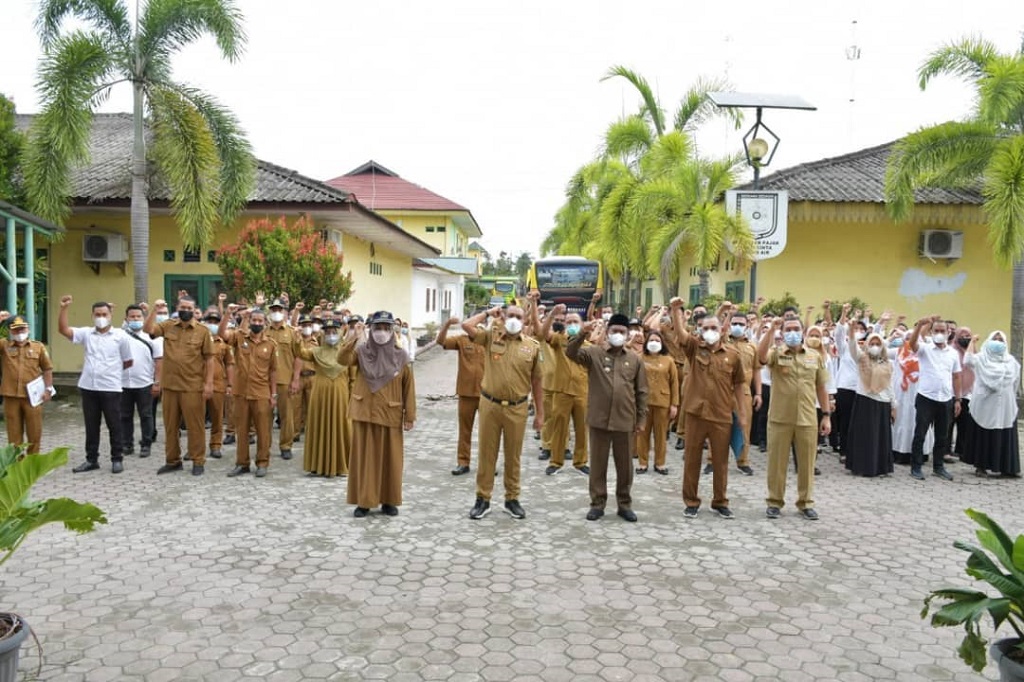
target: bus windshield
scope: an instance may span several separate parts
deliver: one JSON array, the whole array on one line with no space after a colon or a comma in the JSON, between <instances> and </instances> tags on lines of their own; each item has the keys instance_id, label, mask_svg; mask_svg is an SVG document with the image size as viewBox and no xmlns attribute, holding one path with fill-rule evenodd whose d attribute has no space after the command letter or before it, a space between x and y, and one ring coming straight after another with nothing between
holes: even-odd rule
<instances>
[{"instance_id":1,"label":"bus windshield","mask_svg":"<svg viewBox=\"0 0 1024 682\"><path fill-rule=\"evenodd\" d=\"M597 287L599 267L596 263L583 263L545 264L537 263L536 268L537 286L539 290L552 289L593 289Z\"/></svg>"},{"instance_id":2,"label":"bus windshield","mask_svg":"<svg viewBox=\"0 0 1024 682\"><path fill-rule=\"evenodd\" d=\"M510 282L496 282L493 286L494 291L504 294L512 293L515 287L514 283Z\"/></svg>"}]
</instances>

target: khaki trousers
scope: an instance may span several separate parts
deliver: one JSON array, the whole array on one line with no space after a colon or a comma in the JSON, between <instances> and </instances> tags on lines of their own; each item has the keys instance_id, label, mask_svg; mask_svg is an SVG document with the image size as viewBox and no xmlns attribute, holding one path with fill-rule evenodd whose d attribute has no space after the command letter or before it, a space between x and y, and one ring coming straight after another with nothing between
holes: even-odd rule
<instances>
[{"instance_id":1,"label":"khaki trousers","mask_svg":"<svg viewBox=\"0 0 1024 682\"><path fill-rule=\"evenodd\" d=\"M459 433L458 437L457 464L461 466L469 466L471 459L471 449L472 433L476 416L480 406L481 398L475 397L459 396L458 409Z\"/></svg>"},{"instance_id":2,"label":"khaki trousers","mask_svg":"<svg viewBox=\"0 0 1024 682\"><path fill-rule=\"evenodd\" d=\"M792 446L796 452L798 470L797 474L798 498L796 505L798 509L812 508L814 504L813 496L814 474L818 428L814 426L799 427L789 424L768 422L768 436L767 481L768 487L767 506L780 508L784 507L789 455Z\"/></svg>"},{"instance_id":3,"label":"khaki trousers","mask_svg":"<svg viewBox=\"0 0 1024 682\"><path fill-rule=\"evenodd\" d=\"M278 394L277 403L277 410L279 422L279 450L284 451L290 451L296 434L295 425L294 405L300 398L299 393L293 396L289 391L289 384L278 384L277 389Z\"/></svg>"},{"instance_id":4,"label":"khaki trousers","mask_svg":"<svg viewBox=\"0 0 1024 682\"><path fill-rule=\"evenodd\" d=\"M543 407L545 420L541 430L541 448L550 451L551 447L551 424L548 418L551 414L553 409L553 392L546 389L543 392Z\"/></svg>"},{"instance_id":5,"label":"khaki trousers","mask_svg":"<svg viewBox=\"0 0 1024 682\"><path fill-rule=\"evenodd\" d=\"M493 492L495 475L499 446L504 450L504 484L506 500L518 500L520 492L520 477L521 453L528 412L528 403L524 402L518 405L504 407L483 397L479 404L480 422L478 438L478 451L477 496L489 501Z\"/></svg>"},{"instance_id":6,"label":"khaki trousers","mask_svg":"<svg viewBox=\"0 0 1024 682\"><path fill-rule=\"evenodd\" d=\"M649 406L647 418L642 430L636 437L636 450L641 468L647 468L652 434L654 439L655 468L664 468L666 464L666 451L667 443L666 438L670 408L664 407Z\"/></svg>"},{"instance_id":7,"label":"khaki trousers","mask_svg":"<svg viewBox=\"0 0 1024 682\"><path fill-rule=\"evenodd\" d=\"M254 426L256 434L256 467L269 467L272 433L271 425L272 419L272 412L269 399L264 398L256 399L245 399L237 396L234 400L235 416L235 423L240 435L236 441L236 465L246 467L250 466L249 445L249 439L245 436Z\"/></svg>"},{"instance_id":8,"label":"khaki trousers","mask_svg":"<svg viewBox=\"0 0 1024 682\"><path fill-rule=\"evenodd\" d=\"M166 389L162 390L162 412L165 431L165 462L173 465L182 463L180 442L177 431L180 423L184 421L186 428L188 454L194 465L204 466L206 457L205 440L205 403L201 391L180 391Z\"/></svg>"},{"instance_id":9,"label":"khaki trousers","mask_svg":"<svg viewBox=\"0 0 1024 682\"><path fill-rule=\"evenodd\" d=\"M233 435L235 434L234 418L234 399L232 395L225 395L225 433Z\"/></svg>"},{"instance_id":10,"label":"khaki trousers","mask_svg":"<svg viewBox=\"0 0 1024 682\"><path fill-rule=\"evenodd\" d=\"M739 420L740 424L744 434L744 446L736 458L737 467L749 466L750 434L750 427L753 410L752 409L752 396L747 395L744 401L740 404L737 412L735 413ZM712 464L712 457L710 451L705 459L707 464ZM741 425L745 423L748 427L743 430Z\"/></svg>"},{"instance_id":11,"label":"khaki trousers","mask_svg":"<svg viewBox=\"0 0 1024 682\"><path fill-rule=\"evenodd\" d=\"M616 471L616 494L618 509L631 509L631 487L633 475L631 444L635 437L633 432L610 431L590 426L591 468L589 479L589 488L592 508L604 510L608 499L607 481L609 449L613 457Z\"/></svg>"},{"instance_id":12,"label":"khaki trousers","mask_svg":"<svg viewBox=\"0 0 1024 682\"><path fill-rule=\"evenodd\" d=\"M686 416L684 411L680 408L675 422L677 437L684 437L686 432ZM679 387L680 405L682 405L683 388L685 381L685 373L683 369L683 365L677 364L678 375L679 379Z\"/></svg>"},{"instance_id":13,"label":"khaki trousers","mask_svg":"<svg viewBox=\"0 0 1024 682\"><path fill-rule=\"evenodd\" d=\"M684 469L682 489L683 501L687 507L699 507L701 503L698 491L702 462L702 451L705 440L710 442L713 471L713 495L711 508L728 507L727 488L729 465L729 443L731 432L731 422L712 422L688 413L685 420L687 434L684 455Z\"/></svg>"},{"instance_id":14,"label":"khaki trousers","mask_svg":"<svg viewBox=\"0 0 1024 682\"><path fill-rule=\"evenodd\" d=\"M553 392L551 402L551 412L545 414L545 420L551 423L550 440L551 457L550 466L563 467L565 460L565 453L569 437L569 422L571 417L573 423L575 439L573 455L573 466L578 468L587 464L588 460L586 415L587 403L587 394L576 396L564 393Z\"/></svg>"},{"instance_id":15,"label":"khaki trousers","mask_svg":"<svg viewBox=\"0 0 1024 682\"><path fill-rule=\"evenodd\" d=\"M295 397L294 404L294 418L295 435L301 434L305 427L308 410L309 402L311 395L314 375L302 376L300 382L300 393Z\"/></svg>"},{"instance_id":16,"label":"khaki trousers","mask_svg":"<svg viewBox=\"0 0 1024 682\"><path fill-rule=\"evenodd\" d=\"M43 403L33 408L27 398L23 398L4 396L4 414L9 444L28 444L27 454L39 454L42 431L42 421Z\"/></svg>"},{"instance_id":17,"label":"khaki trousers","mask_svg":"<svg viewBox=\"0 0 1024 682\"><path fill-rule=\"evenodd\" d=\"M225 403L226 394L215 392L211 398L207 401L206 407L210 417L211 425L209 447L211 451L218 451L222 449L224 430L224 425Z\"/></svg>"}]
</instances>

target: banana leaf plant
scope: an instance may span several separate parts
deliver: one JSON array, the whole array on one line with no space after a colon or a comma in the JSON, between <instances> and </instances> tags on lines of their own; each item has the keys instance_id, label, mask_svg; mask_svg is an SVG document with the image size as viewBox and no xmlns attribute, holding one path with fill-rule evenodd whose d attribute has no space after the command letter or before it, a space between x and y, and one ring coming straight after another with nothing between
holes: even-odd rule
<instances>
[{"instance_id":1,"label":"banana leaf plant","mask_svg":"<svg viewBox=\"0 0 1024 682\"><path fill-rule=\"evenodd\" d=\"M993 520L983 513L969 508L965 513L979 525L976 535L981 547L958 541L954 541L954 547L968 553L964 572L976 581L987 583L998 595L970 589L951 587L933 590L925 600L921 615L924 619L932 612L931 623L934 627L963 626L965 635L957 650L961 659L979 673L987 663L986 646L988 641L982 636L980 622L986 614L992 619L994 631L1005 624L1012 628L1017 642L1010 655L1016 660L1024 662L1024 535L1018 535L1014 540ZM933 604L933 599L947 602L940 607Z\"/></svg>"}]
</instances>

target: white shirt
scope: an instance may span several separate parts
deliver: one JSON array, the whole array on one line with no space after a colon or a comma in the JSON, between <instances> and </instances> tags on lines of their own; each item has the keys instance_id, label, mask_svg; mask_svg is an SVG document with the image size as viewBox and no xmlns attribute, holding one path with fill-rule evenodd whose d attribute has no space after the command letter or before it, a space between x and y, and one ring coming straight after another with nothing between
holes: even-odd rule
<instances>
[{"instance_id":1,"label":"white shirt","mask_svg":"<svg viewBox=\"0 0 1024 682\"><path fill-rule=\"evenodd\" d=\"M837 389L856 391L859 383L859 373L856 361L852 357L849 352L848 325L837 324L834 339L837 348L838 360L838 368L835 381Z\"/></svg>"},{"instance_id":2,"label":"white shirt","mask_svg":"<svg viewBox=\"0 0 1024 682\"><path fill-rule=\"evenodd\" d=\"M127 389L137 389L150 387L155 382L155 359L163 357L163 337L153 338L141 330L134 334L149 344L149 347L143 342L131 337L132 332L126 331L133 362L130 368L123 370L122 377L122 386Z\"/></svg>"},{"instance_id":3,"label":"white shirt","mask_svg":"<svg viewBox=\"0 0 1024 682\"><path fill-rule=\"evenodd\" d=\"M73 327L72 343L84 346L84 364L78 383L80 389L86 390L122 393L122 385L123 363L133 359L127 335L121 329L109 328L106 332L100 333L93 327Z\"/></svg>"},{"instance_id":4,"label":"white shirt","mask_svg":"<svg viewBox=\"0 0 1024 682\"><path fill-rule=\"evenodd\" d=\"M958 352L947 344L940 347L929 341L920 338L918 345L917 354L920 367L918 389L918 394L938 402L948 402L954 398L952 379L952 375L961 372L961 365Z\"/></svg>"}]
</instances>

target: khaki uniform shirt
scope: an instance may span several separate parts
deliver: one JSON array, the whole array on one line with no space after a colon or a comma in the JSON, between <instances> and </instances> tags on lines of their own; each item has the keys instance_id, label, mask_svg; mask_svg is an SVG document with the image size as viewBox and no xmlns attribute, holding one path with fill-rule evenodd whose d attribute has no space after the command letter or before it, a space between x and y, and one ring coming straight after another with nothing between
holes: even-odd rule
<instances>
[{"instance_id":1,"label":"khaki uniform shirt","mask_svg":"<svg viewBox=\"0 0 1024 682\"><path fill-rule=\"evenodd\" d=\"M755 372L760 372L761 368L761 364L758 355L756 345L745 338L741 339L730 339L728 343L730 347L736 350L739 354L744 374L744 378L747 386L752 389L752 385Z\"/></svg>"},{"instance_id":2,"label":"khaki uniform shirt","mask_svg":"<svg viewBox=\"0 0 1024 682\"><path fill-rule=\"evenodd\" d=\"M689 361L690 368L682 400L683 411L707 421L721 423L731 423L735 398L734 387L744 383L744 375L741 361L738 352L722 343L714 353L709 349L694 335L688 335L682 342L682 347Z\"/></svg>"},{"instance_id":3,"label":"khaki uniform shirt","mask_svg":"<svg viewBox=\"0 0 1024 682\"><path fill-rule=\"evenodd\" d=\"M365 422L393 428L401 428L404 422L415 423L416 415L415 382L411 363L407 363L399 373L375 393L371 391L362 372L356 372L351 388L348 417L354 421ZM355 344L347 344L339 351L338 360L340 364L358 367L358 360Z\"/></svg>"},{"instance_id":4,"label":"khaki uniform shirt","mask_svg":"<svg viewBox=\"0 0 1024 682\"><path fill-rule=\"evenodd\" d=\"M162 389L186 392L201 392L205 383L206 369L205 360L214 356L214 348L213 337L205 325L193 320L186 323L176 318L155 324L151 337L164 337L164 351L161 375Z\"/></svg>"},{"instance_id":5,"label":"khaki uniform shirt","mask_svg":"<svg viewBox=\"0 0 1024 682\"><path fill-rule=\"evenodd\" d=\"M295 358L299 356L299 350L301 346L301 332L283 322L280 327L276 328L268 324L263 333L277 344L275 357L276 361L275 369L276 375L276 382L278 386L290 384L293 376Z\"/></svg>"},{"instance_id":6,"label":"khaki uniform shirt","mask_svg":"<svg viewBox=\"0 0 1024 682\"><path fill-rule=\"evenodd\" d=\"M554 390L555 378L555 364L553 360L553 352L551 347L544 339L536 339L540 345L542 388L544 392L550 392Z\"/></svg>"},{"instance_id":7,"label":"khaki uniform shirt","mask_svg":"<svg viewBox=\"0 0 1024 682\"><path fill-rule=\"evenodd\" d=\"M588 384L587 369L580 364L569 360L566 354L569 338L565 332L554 333L547 347L549 350L544 359L550 359L549 365L552 369L553 378L551 384L552 391L573 396L583 396L587 395ZM584 347L590 345L585 342Z\"/></svg>"},{"instance_id":8,"label":"khaki uniform shirt","mask_svg":"<svg viewBox=\"0 0 1024 682\"><path fill-rule=\"evenodd\" d=\"M667 407L678 406L680 401L678 371L676 364L670 355L659 355L642 355L647 378L649 391L648 405L654 407Z\"/></svg>"},{"instance_id":9,"label":"khaki uniform shirt","mask_svg":"<svg viewBox=\"0 0 1024 682\"><path fill-rule=\"evenodd\" d=\"M320 344L315 335L310 335L309 337L301 336L301 331L300 333L301 338L300 347L305 350L312 351L321 345ZM315 372L316 367L314 362L311 360L303 360L302 365L302 373ZM299 357L305 357L304 353Z\"/></svg>"},{"instance_id":10,"label":"khaki uniform shirt","mask_svg":"<svg viewBox=\"0 0 1024 682\"><path fill-rule=\"evenodd\" d=\"M45 346L39 341L29 340L20 346L9 339L0 339L0 372L2 372L2 382L0 382L0 394L6 397L19 398L27 398L26 385L30 382L41 376L43 372L52 370L53 366Z\"/></svg>"},{"instance_id":11,"label":"khaki uniform shirt","mask_svg":"<svg viewBox=\"0 0 1024 682\"><path fill-rule=\"evenodd\" d=\"M225 341L218 336L213 338L214 348L214 393L226 393L227 385L227 366L233 364L233 358L230 347Z\"/></svg>"},{"instance_id":12,"label":"khaki uniform shirt","mask_svg":"<svg viewBox=\"0 0 1024 682\"><path fill-rule=\"evenodd\" d=\"M468 335L446 336L443 345L443 350L458 350L458 368L456 382L456 390L458 397L479 398L484 369L485 350L480 346L474 343Z\"/></svg>"},{"instance_id":13,"label":"khaki uniform shirt","mask_svg":"<svg viewBox=\"0 0 1024 682\"><path fill-rule=\"evenodd\" d=\"M270 399L272 394L277 392L275 387L271 387L269 382L271 371L274 367L276 352L276 343L264 333L262 338L258 343L253 341L251 332L236 332L231 338L235 368L235 384L232 388L235 397L251 400Z\"/></svg>"},{"instance_id":14,"label":"khaki uniform shirt","mask_svg":"<svg viewBox=\"0 0 1024 682\"><path fill-rule=\"evenodd\" d=\"M490 330L478 330L473 337L473 343L482 346L485 353L481 392L497 400L520 401L531 393L534 379L541 380L542 374L541 343L535 339L521 334L515 336L507 335L501 326Z\"/></svg>"},{"instance_id":15,"label":"khaki uniform shirt","mask_svg":"<svg viewBox=\"0 0 1024 682\"><path fill-rule=\"evenodd\" d=\"M583 348L584 335L580 334L569 343L566 354L569 359L588 368L589 390L587 422L589 426L609 431L632 432L647 419L648 383L643 361L634 353L625 349L610 349L597 344Z\"/></svg>"},{"instance_id":16,"label":"khaki uniform shirt","mask_svg":"<svg viewBox=\"0 0 1024 682\"><path fill-rule=\"evenodd\" d=\"M814 427L818 425L816 404L817 398L817 387L826 385L828 380L828 372L825 366L823 356L816 351L802 346L795 351L787 347L781 349L773 348L769 350L765 366L769 369L772 380L771 397L768 415L769 422L805 427Z\"/></svg>"}]
</instances>

